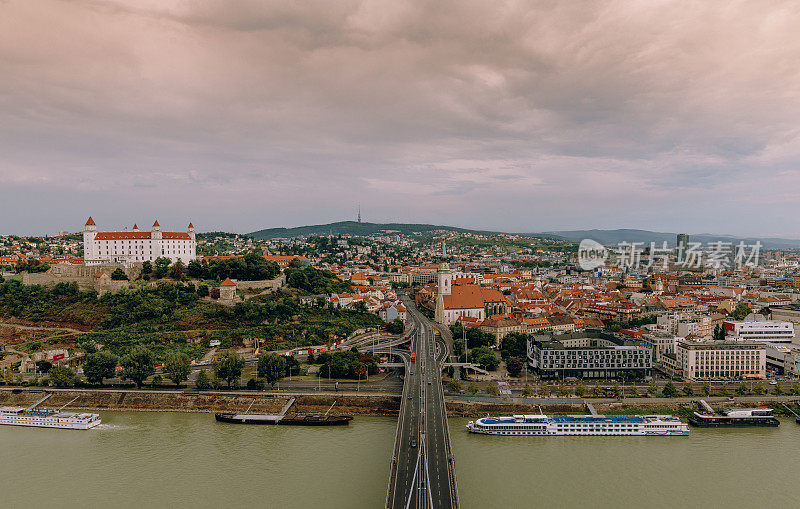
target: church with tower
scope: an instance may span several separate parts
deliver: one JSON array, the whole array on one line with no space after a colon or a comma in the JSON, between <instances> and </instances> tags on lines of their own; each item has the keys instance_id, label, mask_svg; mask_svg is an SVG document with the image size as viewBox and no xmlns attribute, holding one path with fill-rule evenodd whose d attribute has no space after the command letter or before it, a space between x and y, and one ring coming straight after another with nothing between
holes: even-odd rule
<instances>
[{"instance_id":1,"label":"church with tower","mask_svg":"<svg viewBox=\"0 0 800 509\"><path fill-rule=\"evenodd\" d=\"M85 225L83 234L84 258L84 265L112 265L119 264L127 266L146 261L153 261L157 258L162 257L169 258L172 263L179 261L185 264L196 259L196 243L195 230L193 224L189 224L186 232L172 232L162 231L160 224L156 220L150 231L141 231L136 223L130 231L99 232L93 219L90 216Z\"/></svg>"},{"instance_id":2,"label":"church with tower","mask_svg":"<svg viewBox=\"0 0 800 509\"><path fill-rule=\"evenodd\" d=\"M454 284L453 275L447 263L441 263L437 271L437 294L435 304L435 321L444 325L449 325L456 322L462 317L466 317L482 321L493 315L506 313L508 309L508 302L504 295L497 289L483 287L470 280L455 280L459 284Z\"/></svg>"}]
</instances>

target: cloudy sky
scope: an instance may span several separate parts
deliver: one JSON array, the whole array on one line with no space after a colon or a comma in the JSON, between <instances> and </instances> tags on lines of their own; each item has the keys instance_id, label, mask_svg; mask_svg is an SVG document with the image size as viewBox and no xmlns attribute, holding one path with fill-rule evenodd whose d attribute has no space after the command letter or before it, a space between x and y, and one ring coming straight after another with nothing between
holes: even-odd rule
<instances>
[{"instance_id":1,"label":"cloudy sky","mask_svg":"<svg viewBox=\"0 0 800 509\"><path fill-rule=\"evenodd\" d=\"M798 236L800 172L800 3L794 1L468 1L338 1L0 0L0 233L42 233L79 229L91 214L102 230L159 219L163 226L182 229L190 219L202 231L221 229L246 233L264 227L312 224L355 218L358 202L365 220L437 223L512 231L627 227L671 231Z\"/></svg>"}]
</instances>

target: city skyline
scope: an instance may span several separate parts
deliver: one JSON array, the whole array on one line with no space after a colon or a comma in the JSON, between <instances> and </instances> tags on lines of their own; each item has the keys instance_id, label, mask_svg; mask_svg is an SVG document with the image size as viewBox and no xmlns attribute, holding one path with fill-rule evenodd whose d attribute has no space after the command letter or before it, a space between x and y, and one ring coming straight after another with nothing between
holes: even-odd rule
<instances>
[{"instance_id":1,"label":"city skyline","mask_svg":"<svg viewBox=\"0 0 800 509\"><path fill-rule=\"evenodd\" d=\"M794 238L800 154L798 75L793 65L800 56L800 41L795 32L800 12L796 3L648 3L628 2L555 4L407 3L344 2L295 5L240 1L235 10L223 2L25 2L12 0L0 4L0 92L0 197L8 212L0 220L0 233L50 235L61 229L78 230L89 215L102 216L106 226L125 225L131 217L182 226L188 217L203 230L245 231L355 219L359 203L365 221L439 224L511 232L630 228L660 231Z\"/></svg>"}]
</instances>

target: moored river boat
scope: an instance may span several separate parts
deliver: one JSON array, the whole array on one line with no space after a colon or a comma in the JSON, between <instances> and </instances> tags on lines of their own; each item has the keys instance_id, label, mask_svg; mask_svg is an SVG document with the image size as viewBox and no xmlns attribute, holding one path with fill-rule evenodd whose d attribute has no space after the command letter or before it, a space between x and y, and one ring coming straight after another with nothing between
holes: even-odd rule
<instances>
[{"instance_id":1,"label":"moored river boat","mask_svg":"<svg viewBox=\"0 0 800 509\"><path fill-rule=\"evenodd\" d=\"M696 411L688 418L689 423L698 427L774 427L779 426L780 422L773 414L773 409L761 406L750 409L727 409L723 410L719 413L700 413Z\"/></svg>"}]
</instances>

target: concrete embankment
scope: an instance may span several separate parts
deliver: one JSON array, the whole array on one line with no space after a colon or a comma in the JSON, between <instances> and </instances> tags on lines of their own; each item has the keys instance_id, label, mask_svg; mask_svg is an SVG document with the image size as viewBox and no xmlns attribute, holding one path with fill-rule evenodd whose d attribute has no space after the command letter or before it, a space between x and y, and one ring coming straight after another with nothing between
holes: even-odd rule
<instances>
[{"instance_id":1,"label":"concrete embankment","mask_svg":"<svg viewBox=\"0 0 800 509\"><path fill-rule=\"evenodd\" d=\"M250 411L256 413L278 413L291 396L298 398L290 413L324 413L335 402L333 413L356 415L397 415L400 403L400 396L381 394L323 393L305 393L281 394L238 391L204 391L197 394L188 394L178 391L92 389L46 389L54 394L45 405L49 407L59 407L77 398L68 408L75 409L142 411L207 412L245 411L252 403ZM454 417L479 417L487 414L496 415L527 414L542 412L549 413L583 414L588 412L583 399L523 399L503 400L491 398L460 396L447 396L446 403L448 415ZM600 414L686 413L696 408L696 398L641 398L620 400L606 399L588 399ZM732 403L728 398L716 397L705 398L714 409L729 407L750 407L767 404L781 414L785 411L783 403L798 408L798 396L750 396L738 398ZM0 388L0 405L25 406L32 404L41 396L45 389L26 389Z\"/></svg>"},{"instance_id":2,"label":"concrete embankment","mask_svg":"<svg viewBox=\"0 0 800 509\"><path fill-rule=\"evenodd\" d=\"M54 394L46 403L46 407L59 407L78 397L71 405L70 409L198 412L244 411L252 404L250 411L256 413L278 413L289 399L290 395L278 394L212 391L189 395L179 391L98 390L72 389L46 389ZM297 399L290 413L323 413L336 402L332 412L339 414L395 415L399 408L399 396L324 394L294 395ZM43 391L35 392L25 389L21 391L10 388L0 388L0 405L25 406L32 404L42 395Z\"/></svg>"},{"instance_id":3,"label":"concrete embankment","mask_svg":"<svg viewBox=\"0 0 800 509\"><path fill-rule=\"evenodd\" d=\"M460 398L447 398L446 403L449 416L478 417L488 414L497 415L528 414L543 412L547 414L588 414L584 401L591 403L599 414L676 414L689 413L697 409L696 400L705 399L711 407L717 410L730 407L753 407L763 405L771 406L779 414L788 413L783 405L798 406L798 396L756 396L738 397L733 401L726 397L706 397L659 398L631 398L622 400L606 399L563 399L559 400L535 399L526 400L518 399L507 402L471 400Z\"/></svg>"}]
</instances>

